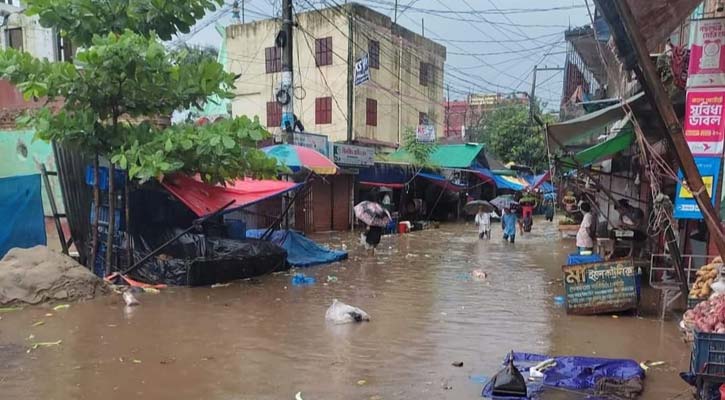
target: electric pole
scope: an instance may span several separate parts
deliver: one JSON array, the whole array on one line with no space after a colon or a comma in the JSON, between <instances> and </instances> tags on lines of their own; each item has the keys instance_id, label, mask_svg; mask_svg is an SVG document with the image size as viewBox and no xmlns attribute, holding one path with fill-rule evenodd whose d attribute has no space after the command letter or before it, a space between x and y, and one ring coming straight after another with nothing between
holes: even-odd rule
<instances>
[{"instance_id":1,"label":"electric pole","mask_svg":"<svg viewBox=\"0 0 725 400\"><path fill-rule=\"evenodd\" d=\"M282 47L281 64L282 74L281 87L277 94L277 100L282 106L282 118L281 125L282 129L288 133L287 140L291 145L294 141L294 137L293 133L295 129L293 85L293 9L292 0L283 0L283 21L282 30L277 45Z\"/></svg>"},{"instance_id":2,"label":"electric pole","mask_svg":"<svg viewBox=\"0 0 725 400\"><path fill-rule=\"evenodd\" d=\"M398 0L395 0L394 9L394 23L398 24L397 23L398 9Z\"/></svg>"},{"instance_id":3,"label":"electric pole","mask_svg":"<svg viewBox=\"0 0 725 400\"><path fill-rule=\"evenodd\" d=\"M529 124L532 125L533 123L534 110L535 98L536 82L538 66L534 65L533 73L532 86L529 98L530 105L529 110Z\"/></svg>"}]
</instances>

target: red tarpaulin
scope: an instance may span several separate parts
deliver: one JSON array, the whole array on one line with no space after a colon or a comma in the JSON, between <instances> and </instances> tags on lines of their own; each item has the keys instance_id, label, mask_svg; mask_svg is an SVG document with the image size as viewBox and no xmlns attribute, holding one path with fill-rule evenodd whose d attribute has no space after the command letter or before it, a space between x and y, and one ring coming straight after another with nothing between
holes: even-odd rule
<instances>
[{"instance_id":1,"label":"red tarpaulin","mask_svg":"<svg viewBox=\"0 0 725 400\"><path fill-rule=\"evenodd\" d=\"M228 208L231 210L251 205L268 198L274 197L292 190L302 185L293 182L270 180L254 180L250 179L238 180L233 184L225 187L209 185L198 180L184 175L174 175L163 180L162 185L171 193L200 217L215 212L233 200L236 201Z\"/></svg>"}]
</instances>

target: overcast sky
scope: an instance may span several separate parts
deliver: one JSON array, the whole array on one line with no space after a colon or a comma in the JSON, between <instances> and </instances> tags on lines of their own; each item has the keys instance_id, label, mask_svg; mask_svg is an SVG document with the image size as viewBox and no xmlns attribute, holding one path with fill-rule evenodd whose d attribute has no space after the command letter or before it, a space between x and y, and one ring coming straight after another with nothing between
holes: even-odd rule
<instances>
[{"instance_id":1,"label":"overcast sky","mask_svg":"<svg viewBox=\"0 0 725 400\"><path fill-rule=\"evenodd\" d=\"M570 26L580 26L590 23L584 0L399 0L398 23L415 32L421 33L421 19L425 19L425 36L446 46L448 54L445 69L445 84L450 85L451 99L464 98L467 92L492 92L530 91L533 65L563 66L565 57L564 31ZM216 23L223 26L233 22L229 6L206 16L190 34L181 38L189 43L218 46L221 39L212 26ZM563 72L538 72L536 96L548 103L548 109L558 109L563 81ZM246 21L262 19L280 15L281 0L245 0ZM293 0L297 11L311 10L311 4L318 9L327 5L340 4L345 0ZM394 0L362 0L358 2L392 17ZM588 2L593 11L593 0ZM225 0L229 5L233 0Z\"/></svg>"}]
</instances>

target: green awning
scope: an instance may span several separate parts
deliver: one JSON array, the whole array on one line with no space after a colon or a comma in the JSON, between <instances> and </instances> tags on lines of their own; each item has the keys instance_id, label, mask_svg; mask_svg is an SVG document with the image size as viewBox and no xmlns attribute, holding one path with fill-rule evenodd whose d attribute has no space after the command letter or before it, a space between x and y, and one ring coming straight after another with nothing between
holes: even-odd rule
<instances>
[{"instance_id":1,"label":"green awning","mask_svg":"<svg viewBox=\"0 0 725 400\"><path fill-rule=\"evenodd\" d=\"M622 102L618 102L610 106L574 119L559 123L547 125L546 129L549 147L551 151L558 149L560 145L569 146L580 144L589 144L593 141L600 135L606 133L605 127L628 118L622 106ZM643 92L629 98L624 102L635 108L642 103L646 103L646 99Z\"/></svg>"},{"instance_id":2,"label":"green awning","mask_svg":"<svg viewBox=\"0 0 725 400\"><path fill-rule=\"evenodd\" d=\"M599 161L609 158L619 152L626 150L631 146L635 139L634 132L628 129L598 144L581 151L572 156L565 157L556 161L565 170L575 169L581 166L587 166Z\"/></svg>"},{"instance_id":3,"label":"green awning","mask_svg":"<svg viewBox=\"0 0 725 400\"><path fill-rule=\"evenodd\" d=\"M484 148L484 144L476 144L470 143L468 144L439 145L431 156L431 163L436 166L442 168L463 169L469 168L474 165L477 158ZM401 149L389 155L387 159L393 162L399 162L412 163L412 157L405 150Z\"/></svg>"}]
</instances>

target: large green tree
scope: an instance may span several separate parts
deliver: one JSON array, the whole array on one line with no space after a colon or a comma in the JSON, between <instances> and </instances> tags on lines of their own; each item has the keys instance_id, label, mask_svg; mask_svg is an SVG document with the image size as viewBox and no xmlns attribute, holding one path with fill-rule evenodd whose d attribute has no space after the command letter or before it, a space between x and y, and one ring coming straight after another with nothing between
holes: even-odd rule
<instances>
[{"instance_id":1,"label":"large green tree","mask_svg":"<svg viewBox=\"0 0 725 400\"><path fill-rule=\"evenodd\" d=\"M471 139L485 144L487 150L504 162L513 162L530 167L538 171L545 170L548 166L548 161L543 129L535 123L530 124L529 105L517 104L503 105L492 111L483 115L477 125L472 128ZM555 118L549 114L542 115L545 122L554 122Z\"/></svg>"},{"instance_id":2,"label":"large green tree","mask_svg":"<svg viewBox=\"0 0 725 400\"><path fill-rule=\"evenodd\" d=\"M255 148L255 143L269 136L257 119L242 117L200 127L190 124L165 127L150 122L148 117L169 116L175 110L201 106L211 95L231 99L234 79L214 58L192 54L188 49L170 50L162 42L175 34L188 32L190 27L207 12L222 4L222 0L26 0L27 13L38 15L43 26L56 29L80 49L73 63L42 60L12 49L0 51L0 77L10 80L28 97L62 101L59 111L46 107L26 116L22 122L36 129L38 138L72 144L92 154L99 154L129 172L132 178L148 179L175 172L197 174L210 183L224 183L244 176L269 177L278 173L276 162Z\"/></svg>"}]
</instances>

